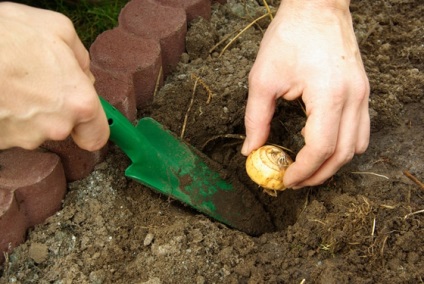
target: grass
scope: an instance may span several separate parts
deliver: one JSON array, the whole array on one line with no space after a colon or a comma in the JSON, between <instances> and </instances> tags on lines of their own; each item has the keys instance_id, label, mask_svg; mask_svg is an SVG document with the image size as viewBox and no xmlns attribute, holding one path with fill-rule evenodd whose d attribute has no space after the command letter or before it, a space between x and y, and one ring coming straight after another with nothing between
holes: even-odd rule
<instances>
[{"instance_id":1,"label":"grass","mask_svg":"<svg viewBox=\"0 0 424 284\"><path fill-rule=\"evenodd\" d=\"M35 1L27 0L16 1L17 2L35 7L57 11L69 17L72 21L79 36L86 47L88 48L99 34L118 25L118 16L121 10L129 0L72 0L37 0Z\"/></svg>"}]
</instances>

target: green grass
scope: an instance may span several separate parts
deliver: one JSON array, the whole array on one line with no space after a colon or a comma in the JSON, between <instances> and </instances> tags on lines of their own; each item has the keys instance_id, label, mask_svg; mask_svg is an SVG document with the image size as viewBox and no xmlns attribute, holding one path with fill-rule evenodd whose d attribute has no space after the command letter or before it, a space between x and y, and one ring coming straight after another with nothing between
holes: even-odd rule
<instances>
[{"instance_id":1,"label":"green grass","mask_svg":"<svg viewBox=\"0 0 424 284\"><path fill-rule=\"evenodd\" d=\"M121 10L129 0L99 0L95 1L83 0L38 0L34 1L28 0L21 0L16 2L26 4L32 6L51 10L59 12L69 17L75 25L76 30L84 45L88 48L99 34L118 25L118 16Z\"/></svg>"}]
</instances>

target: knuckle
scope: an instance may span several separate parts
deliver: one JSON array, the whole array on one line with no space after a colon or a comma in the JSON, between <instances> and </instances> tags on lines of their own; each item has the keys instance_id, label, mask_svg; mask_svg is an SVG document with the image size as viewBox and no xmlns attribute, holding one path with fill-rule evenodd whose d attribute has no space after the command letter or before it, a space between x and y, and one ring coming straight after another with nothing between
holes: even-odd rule
<instances>
[{"instance_id":1,"label":"knuckle","mask_svg":"<svg viewBox=\"0 0 424 284\"><path fill-rule=\"evenodd\" d=\"M329 91L327 91L331 94L333 94L331 98L335 106L340 106L344 105L346 98L347 88L345 85L341 84L336 84L332 86L331 86Z\"/></svg>"},{"instance_id":2,"label":"knuckle","mask_svg":"<svg viewBox=\"0 0 424 284\"><path fill-rule=\"evenodd\" d=\"M264 74L266 72L257 72L255 67L253 67L249 73L248 77L248 81L250 86L255 86L258 88L267 88L269 79L268 78L270 77Z\"/></svg>"},{"instance_id":3,"label":"knuckle","mask_svg":"<svg viewBox=\"0 0 424 284\"><path fill-rule=\"evenodd\" d=\"M366 75L361 75L363 76L358 76L357 78L352 80L353 84L351 88L353 96L353 99L359 103L357 104L359 104L365 100L369 100L368 99L370 92L370 86L369 81Z\"/></svg>"},{"instance_id":4,"label":"knuckle","mask_svg":"<svg viewBox=\"0 0 424 284\"><path fill-rule=\"evenodd\" d=\"M314 178L312 178L308 180L303 182L302 185L303 186L318 186L323 184L328 178L318 177Z\"/></svg>"},{"instance_id":5,"label":"knuckle","mask_svg":"<svg viewBox=\"0 0 424 284\"><path fill-rule=\"evenodd\" d=\"M340 167L346 164L352 160L354 156L355 152L354 149L351 149L343 151L335 157L335 163L336 163L338 167Z\"/></svg>"},{"instance_id":6,"label":"knuckle","mask_svg":"<svg viewBox=\"0 0 424 284\"><path fill-rule=\"evenodd\" d=\"M57 34L62 38L67 42L74 42L78 37L75 27L71 19L66 16L65 15L58 12L52 12L52 19L55 23L57 33L61 34Z\"/></svg>"},{"instance_id":7,"label":"knuckle","mask_svg":"<svg viewBox=\"0 0 424 284\"><path fill-rule=\"evenodd\" d=\"M365 100L368 100L369 95L370 91L370 89L368 81L367 82L366 84L361 84L361 85L356 87L356 97L357 101L361 102Z\"/></svg>"},{"instance_id":8,"label":"knuckle","mask_svg":"<svg viewBox=\"0 0 424 284\"><path fill-rule=\"evenodd\" d=\"M369 141L368 141L360 143L356 148L355 151L356 154L362 154L367 150L369 143Z\"/></svg>"},{"instance_id":9,"label":"knuckle","mask_svg":"<svg viewBox=\"0 0 424 284\"><path fill-rule=\"evenodd\" d=\"M325 182L328 178L320 178L322 179L318 179L314 181L311 185L312 186L316 185L314 186L316 186L324 184Z\"/></svg>"},{"instance_id":10,"label":"knuckle","mask_svg":"<svg viewBox=\"0 0 424 284\"><path fill-rule=\"evenodd\" d=\"M56 141L61 141L66 139L69 135L71 131L71 127L69 126L62 125L59 127L55 127L50 129L48 137L48 139Z\"/></svg>"},{"instance_id":11,"label":"knuckle","mask_svg":"<svg viewBox=\"0 0 424 284\"><path fill-rule=\"evenodd\" d=\"M247 113L246 112L244 119L245 127L249 129L255 130L257 129L256 125L256 121L252 116Z\"/></svg>"},{"instance_id":12,"label":"knuckle","mask_svg":"<svg viewBox=\"0 0 424 284\"><path fill-rule=\"evenodd\" d=\"M26 142L19 146L22 148L28 150L34 150L38 148L41 144L42 143Z\"/></svg>"},{"instance_id":13,"label":"knuckle","mask_svg":"<svg viewBox=\"0 0 424 284\"><path fill-rule=\"evenodd\" d=\"M330 145L324 144L326 145L320 145L318 144L313 147L315 147L315 151L314 151L320 159L321 160L326 160L330 158L335 152L336 148L336 146L331 144Z\"/></svg>"},{"instance_id":14,"label":"knuckle","mask_svg":"<svg viewBox=\"0 0 424 284\"><path fill-rule=\"evenodd\" d=\"M342 160L343 165L351 161L353 158L355 154L355 153L354 149L351 149L351 150L347 152Z\"/></svg>"},{"instance_id":15,"label":"knuckle","mask_svg":"<svg viewBox=\"0 0 424 284\"><path fill-rule=\"evenodd\" d=\"M98 98L95 96L90 96L86 95L88 96L83 96L78 99L79 100L74 100L72 103L71 109L73 110L73 113L77 114L77 122L84 122L89 121L93 119L97 113L98 109Z\"/></svg>"},{"instance_id":16,"label":"knuckle","mask_svg":"<svg viewBox=\"0 0 424 284\"><path fill-rule=\"evenodd\" d=\"M90 65L91 61L90 60L90 56L88 50L84 50L82 51L83 53L81 57L79 63L82 70L86 71L90 70Z\"/></svg>"},{"instance_id":17,"label":"knuckle","mask_svg":"<svg viewBox=\"0 0 424 284\"><path fill-rule=\"evenodd\" d=\"M59 26L61 26L62 31L67 33L68 34L76 34L75 28L73 23L68 17L63 14L56 12L55 12L56 24Z\"/></svg>"}]
</instances>

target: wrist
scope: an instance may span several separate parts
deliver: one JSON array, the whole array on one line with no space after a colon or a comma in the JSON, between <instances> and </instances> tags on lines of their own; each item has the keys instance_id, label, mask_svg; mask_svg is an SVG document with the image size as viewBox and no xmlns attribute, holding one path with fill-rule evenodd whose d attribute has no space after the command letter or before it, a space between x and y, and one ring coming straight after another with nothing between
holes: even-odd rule
<instances>
[{"instance_id":1,"label":"wrist","mask_svg":"<svg viewBox=\"0 0 424 284\"><path fill-rule=\"evenodd\" d=\"M277 21L290 21L315 24L333 25L342 22L346 22L351 23L351 16L349 8L350 0L283 0L281 3L276 16Z\"/></svg>"},{"instance_id":2,"label":"wrist","mask_svg":"<svg viewBox=\"0 0 424 284\"><path fill-rule=\"evenodd\" d=\"M314 9L322 11L346 12L350 11L349 10L350 0L284 0L281 5L293 7L296 7L300 9Z\"/></svg>"}]
</instances>

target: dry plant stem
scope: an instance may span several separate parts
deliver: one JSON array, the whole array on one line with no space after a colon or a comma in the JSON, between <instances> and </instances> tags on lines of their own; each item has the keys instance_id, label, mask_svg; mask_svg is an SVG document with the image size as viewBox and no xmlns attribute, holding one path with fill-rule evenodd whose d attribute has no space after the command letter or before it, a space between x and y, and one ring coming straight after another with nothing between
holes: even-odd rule
<instances>
[{"instance_id":1,"label":"dry plant stem","mask_svg":"<svg viewBox=\"0 0 424 284\"><path fill-rule=\"evenodd\" d=\"M419 180L413 175L408 171L406 170L402 172L404 173L403 174L407 177L412 181L418 185L423 191L424 189L424 183L423 183Z\"/></svg>"},{"instance_id":2,"label":"dry plant stem","mask_svg":"<svg viewBox=\"0 0 424 284\"><path fill-rule=\"evenodd\" d=\"M4 275L7 279L9 275L10 262L9 261L9 254L6 252L4 252L3 255L5 260L4 261Z\"/></svg>"},{"instance_id":3,"label":"dry plant stem","mask_svg":"<svg viewBox=\"0 0 424 284\"><path fill-rule=\"evenodd\" d=\"M302 213L306 210L307 206L309 203L309 196L311 191L310 188L307 192L304 205L301 212Z\"/></svg>"},{"instance_id":4,"label":"dry plant stem","mask_svg":"<svg viewBox=\"0 0 424 284\"><path fill-rule=\"evenodd\" d=\"M224 134L222 135L218 135L214 136L209 139L201 146L201 148L202 152L206 146L211 142L217 139L222 138L228 138L244 140L245 138L245 136L244 135L236 134Z\"/></svg>"},{"instance_id":5,"label":"dry plant stem","mask_svg":"<svg viewBox=\"0 0 424 284\"><path fill-rule=\"evenodd\" d=\"M372 175L380 177L387 179L388 179L390 178L384 175L379 174L372 172L350 172L353 174L359 174L368 175Z\"/></svg>"},{"instance_id":6,"label":"dry plant stem","mask_svg":"<svg viewBox=\"0 0 424 284\"><path fill-rule=\"evenodd\" d=\"M306 109L305 108L303 104L302 103L301 99L297 99L298 102L302 110L306 117L307 117Z\"/></svg>"},{"instance_id":7,"label":"dry plant stem","mask_svg":"<svg viewBox=\"0 0 424 284\"><path fill-rule=\"evenodd\" d=\"M263 3L266 8L271 21L273 20L273 16L269 7L268 2L267 4L266 0L263 0Z\"/></svg>"},{"instance_id":8,"label":"dry plant stem","mask_svg":"<svg viewBox=\"0 0 424 284\"><path fill-rule=\"evenodd\" d=\"M162 66L161 66L159 71L158 74L155 86L153 97L156 97L157 93L159 88L160 80L161 79L163 70L162 71Z\"/></svg>"},{"instance_id":9,"label":"dry plant stem","mask_svg":"<svg viewBox=\"0 0 424 284\"><path fill-rule=\"evenodd\" d=\"M406 219L411 216L422 213L424 213L424 209L420 210L419 210L408 214L404 216L404 219Z\"/></svg>"},{"instance_id":10,"label":"dry plant stem","mask_svg":"<svg viewBox=\"0 0 424 284\"><path fill-rule=\"evenodd\" d=\"M316 222L321 224L325 226L326 226L326 223L318 219L308 219L308 221L312 222Z\"/></svg>"},{"instance_id":11,"label":"dry plant stem","mask_svg":"<svg viewBox=\"0 0 424 284\"><path fill-rule=\"evenodd\" d=\"M375 231L376 225L376 218L374 218L373 221L371 235L372 238L374 238Z\"/></svg>"},{"instance_id":12,"label":"dry plant stem","mask_svg":"<svg viewBox=\"0 0 424 284\"><path fill-rule=\"evenodd\" d=\"M244 28L232 39L231 40L223 49L219 55L220 58L222 55L231 44L242 34L248 29L255 24L255 23L268 16L268 13L259 17L249 24Z\"/></svg>"},{"instance_id":13,"label":"dry plant stem","mask_svg":"<svg viewBox=\"0 0 424 284\"><path fill-rule=\"evenodd\" d=\"M209 50L209 54L210 54L220 45L232 36L235 32L234 30L232 33L226 35L216 44Z\"/></svg>"},{"instance_id":14,"label":"dry plant stem","mask_svg":"<svg viewBox=\"0 0 424 284\"><path fill-rule=\"evenodd\" d=\"M185 116L181 132L180 137L182 140L184 137L185 131L189 113L191 109L194 102L194 99L197 86L198 79L196 79L194 85L192 95L189 106L185 115Z\"/></svg>"},{"instance_id":15,"label":"dry plant stem","mask_svg":"<svg viewBox=\"0 0 424 284\"><path fill-rule=\"evenodd\" d=\"M192 78L199 82L207 92L208 94L208 98L206 102L206 104L209 104L213 96L213 92L212 91L206 83L198 76L194 74L191 74Z\"/></svg>"},{"instance_id":16,"label":"dry plant stem","mask_svg":"<svg viewBox=\"0 0 424 284\"><path fill-rule=\"evenodd\" d=\"M196 92L198 82L199 83L204 87L208 94L208 98L207 99L206 104L209 104L212 98L213 94L213 93L207 84L198 76L194 74L191 74L192 79L195 79L195 83L194 83L192 95L189 106L185 115L184 121L183 124L180 136L181 139L183 139L185 133L186 127L187 122L189 113L194 103L195 94Z\"/></svg>"},{"instance_id":17,"label":"dry plant stem","mask_svg":"<svg viewBox=\"0 0 424 284\"><path fill-rule=\"evenodd\" d=\"M385 236L383 240L380 252L380 256L382 257L384 253L384 249L387 242L387 240L389 236Z\"/></svg>"},{"instance_id":18,"label":"dry plant stem","mask_svg":"<svg viewBox=\"0 0 424 284\"><path fill-rule=\"evenodd\" d=\"M392 210L396 208L398 207L396 206L389 205L383 204L381 204L380 207Z\"/></svg>"},{"instance_id":19,"label":"dry plant stem","mask_svg":"<svg viewBox=\"0 0 424 284\"><path fill-rule=\"evenodd\" d=\"M269 144L274 146L282 149L292 153L294 154L296 153L292 150L288 148L281 146L277 144Z\"/></svg>"}]
</instances>

